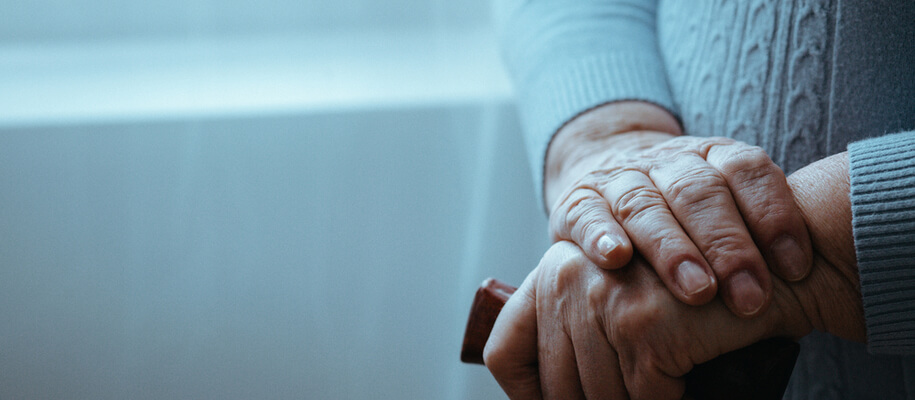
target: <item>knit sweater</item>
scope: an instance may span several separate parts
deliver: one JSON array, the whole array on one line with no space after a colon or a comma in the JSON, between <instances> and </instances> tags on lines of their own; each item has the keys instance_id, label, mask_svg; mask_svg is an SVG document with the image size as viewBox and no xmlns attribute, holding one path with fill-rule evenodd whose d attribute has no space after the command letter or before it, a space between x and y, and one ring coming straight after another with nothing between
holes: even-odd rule
<instances>
[{"instance_id":1,"label":"knit sweater","mask_svg":"<svg viewBox=\"0 0 915 400\"><path fill-rule=\"evenodd\" d=\"M867 330L867 347L817 332L802 340L802 353L785 398L915 398L915 357L905 355L915 354L915 131L915 2L882 0L693 0L689 1L585 0L498 0L496 8L506 63L514 82L535 184L541 193L544 155L554 133L571 118L598 105L621 100L642 100L662 106L680 119L687 135L726 136L762 147L787 174L814 161L845 150L849 150L853 225Z\"/></svg>"}]
</instances>

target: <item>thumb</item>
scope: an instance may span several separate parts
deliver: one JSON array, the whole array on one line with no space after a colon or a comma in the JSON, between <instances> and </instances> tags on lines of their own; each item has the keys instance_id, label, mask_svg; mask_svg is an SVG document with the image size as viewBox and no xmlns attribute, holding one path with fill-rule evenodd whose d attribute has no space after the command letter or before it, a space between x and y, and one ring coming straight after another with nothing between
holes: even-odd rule
<instances>
[{"instance_id":1,"label":"thumb","mask_svg":"<svg viewBox=\"0 0 915 400\"><path fill-rule=\"evenodd\" d=\"M509 298L498 317L485 347L483 356L485 364L510 399L541 399L542 395L538 367L538 358L536 305L534 291L537 269L535 269L525 280L515 293Z\"/></svg>"}]
</instances>

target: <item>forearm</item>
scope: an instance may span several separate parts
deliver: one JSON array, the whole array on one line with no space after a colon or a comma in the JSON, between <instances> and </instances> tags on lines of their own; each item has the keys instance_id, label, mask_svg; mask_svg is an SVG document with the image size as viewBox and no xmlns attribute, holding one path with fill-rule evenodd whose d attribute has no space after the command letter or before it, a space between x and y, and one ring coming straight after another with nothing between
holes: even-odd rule
<instances>
[{"instance_id":1,"label":"forearm","mask_svg":"<svg viewBox=\"0 0 915 400\"><path fill-rule=\"evenodd\" d=\"M611 0L607 1L541 0L531 1L495 0L495 14L504 61L517 93L517 103L536 189L543 196L544 164L548 146L557 131L582 112L611 102L630 100L645 101L675 112L664 66L656 41L655 0ZM545 198L544 205L550 210Z\"/></svg>"}]
</instances>

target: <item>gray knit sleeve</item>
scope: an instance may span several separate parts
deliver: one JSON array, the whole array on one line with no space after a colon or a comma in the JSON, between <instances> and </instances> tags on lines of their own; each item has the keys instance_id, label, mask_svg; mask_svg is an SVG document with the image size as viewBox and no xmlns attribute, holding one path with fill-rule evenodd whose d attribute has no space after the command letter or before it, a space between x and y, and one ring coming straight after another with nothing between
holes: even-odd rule
<instances>
[{"instance_id":1,"label":"gray knit sleeve","mask_svg":"<svg viewBox=\"0 0 915 400\"><path fill-rule=\"evenodd\" d=\"M655 12L657 0L496 0L496 16L504 59L515 88L521 120L537 193L542 194L544 158L552 136L563 124L582 112L602 104L619 100L640 100L654 103L675 113L665 71L656 40Z\"/></svg>"},{"instance_id":2,"label":"gray knit sleeve","mask_svg":"<svg viewBox=\"0 0 915 400\"><path fill-rule=\"evenodd\" d=\"M854 235L868 339L869 350L874 353L915 354L915 131L870 139L850 144L848 148L850 163L851 198Z\"/></svg>"}]
</instances>

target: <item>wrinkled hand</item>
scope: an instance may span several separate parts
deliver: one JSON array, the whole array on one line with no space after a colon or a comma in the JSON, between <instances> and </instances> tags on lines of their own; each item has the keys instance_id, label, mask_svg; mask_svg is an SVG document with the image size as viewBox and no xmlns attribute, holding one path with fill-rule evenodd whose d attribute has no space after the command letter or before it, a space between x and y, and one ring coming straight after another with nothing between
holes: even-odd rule
<instances>
[{"instance_id":1,"label":"wrinkled hand","mask_svg":"<svg viewBox=\"0 0 915 400\"><path fill-rule=\"evenodd\" d=\"M683 395L684 385L682 378L693 366L771 336L800 337L814 329L861 342L865 338L863 313L851 226L847 155L843 153L814 163L790 176L789 182L802 215L808 225L813 245L813 266L808 277L800 282L788 282L773 276L772 305L752 320L734 316L718 297L704 306L690 306L678 301L664 285L650 265L639 256L625 268L612 270L600 268L574 243L563 241L554 244L501 311L484 351L484 362L511 399L571 398L608 399L678 399Z\"/></svg>"},{"instance_id":2,"label":"wrinkled hand","mask_svg":"<svg viewBox=\"0 0 915 400\"><path fill-rule=\"evenodd\" d=\"M637 256L627 268L611 271L594 265L574 243L558 241L546 254L539 265L511 297L499 316L484 353L485 363L511 399L629 399L681 399L684 391L683 376L695 365L770 336L801 337L812 329L797 300L788 295L776 296L772 306L758 318L747 320L734 316L718 299L702 307L688 306L676 300L657 278L652 268Z\"/></svg>"},{"instance_id":3,"label":"wrinkled hand","mask_svg":"<svg viewBox=\"0 0 915 400\"><path fill-rule=\"evenodd\" d=\"M723 301L737 315L751 317L763 311L771 299L770 267L781 278L791 281L802 279L809 272L812 256L811 243L805 223L795 203L784 174L761 148L726 138L703 138L673 135L649 130L619 132L595 142L593 134L587 140L595 147L606 146L604 150L591 153L571 169L585 175L566 188L553 204L550 217L550 228L554 241L568 240L578 244L591 261L606 269L620 268L630 260L634 248L652 265L664 284L680 301L693 305L704 304L714 297L720 284ZM555 146L571 146L561 141L575 140L574 133L565 138L557 137ZM564 153L551 151L551 158L563 158Z\"/></svg>"}]
</instances>

